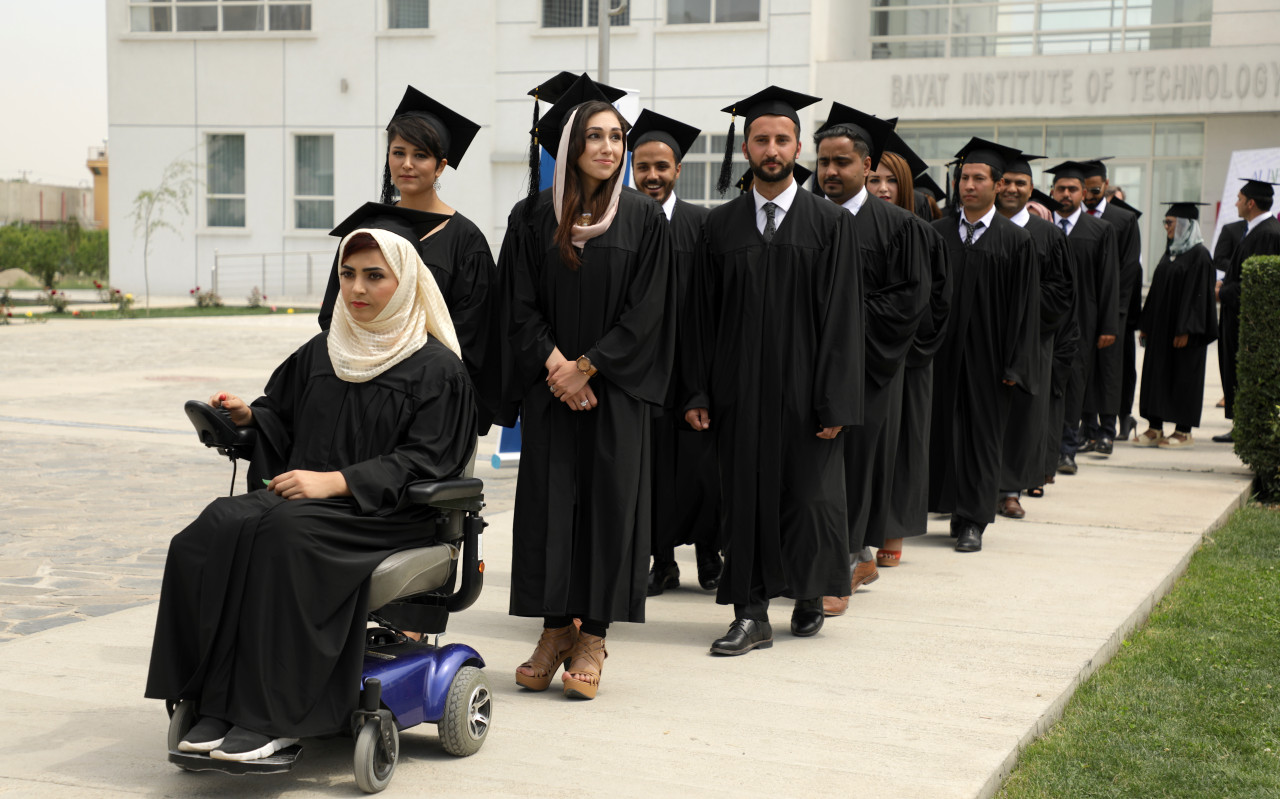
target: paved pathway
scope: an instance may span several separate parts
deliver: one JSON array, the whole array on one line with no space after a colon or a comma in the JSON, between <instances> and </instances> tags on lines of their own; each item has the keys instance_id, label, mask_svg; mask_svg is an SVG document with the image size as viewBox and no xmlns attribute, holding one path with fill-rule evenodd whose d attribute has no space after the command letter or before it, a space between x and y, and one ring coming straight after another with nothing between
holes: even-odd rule
<instances>
[{"instance_id":1,"label":"paved pathway","mask_svg":"<svg viewBox=\"0 0 1280 799\"><path fill-rule=\"evenodd\" d=\"M513 472L495 473L480 461L490 500L486 590L475 607L452 621L447 639L470 642L486 656L497 701L494 732L480 754L462 761L443 756L429 727L404 734L404 757L388 796L520 795L974 797L994 792L1024 744L1052 723L1079 681L1110 656L1178 576L1201 538L1248 494L1249 477L1227 447L1206 443L1225 428L1220 412L1206 407L1201 446L1177 453L1120 446L1109 461L1081 455L1081 474L1062 478L1045 499L1027 500L1028 520L995 523L980 555L951 552L945 520L931 520L931 536L908 542L903 564L853 599L851 611L808 641L786 633L789 603L777 602L775 648L731 660L708 657L705 647L726 628L731 614L698 589L680 589L648 603L649 624L615 626L601 696L589 704L517 691L510 672L531 650L538 625L506 615ZM0 328L4 378L0 391L0 593L0 667L0 795L41 797L353 795L349 740L307 742L307 757L292 775L252 780L178 773L163 760L164 717L157 703L141 699L163 553L168 538L229 483L228 465L196 442L181 411L181 401L225 388L252 396L275 364L314 332L314 317L256 317L115 322L61 322ZM1205 397L1212 404L1219 392L1212 373ZM686 577L692 580L691 554L681 551Z\"/></svg>"}]
</instances>

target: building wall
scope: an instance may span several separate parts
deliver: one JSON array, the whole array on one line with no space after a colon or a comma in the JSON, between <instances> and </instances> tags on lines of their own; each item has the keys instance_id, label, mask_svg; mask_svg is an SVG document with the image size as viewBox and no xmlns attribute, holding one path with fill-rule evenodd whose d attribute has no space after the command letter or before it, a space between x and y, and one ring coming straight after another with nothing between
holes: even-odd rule
<instances>
[{"instance_id":1,"label":"building wall","mask_svg":"<svg viewBox=\"0 0 1280 799\"><path fill-rule=\"evenodd\" d=\"M84 188L52 185L15 180L0 181L0 225L23 223L49 226L75 217L83 227L93 227L93 191Z\"/></svg>"}]
</instances>

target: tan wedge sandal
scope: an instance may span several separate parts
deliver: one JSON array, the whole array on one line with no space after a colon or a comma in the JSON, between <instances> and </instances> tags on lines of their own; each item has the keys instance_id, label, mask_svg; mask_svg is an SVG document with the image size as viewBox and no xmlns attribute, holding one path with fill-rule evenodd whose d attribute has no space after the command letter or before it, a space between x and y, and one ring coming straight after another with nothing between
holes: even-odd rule
<instances>
[{"instance_id":1,"label":"tan wedge sandal","mask_svg":"<svg viewBox=\"0 0 1280 799\"><path fill-rule=\"evenodd\" d=\"M604 638L586 633L581 633L574 648L569 654L570 660L562 677L565 696L570 698L591 699L595 698L599 686L604 660L608 657Z\"/></svg>"},{"instance_id":2,"label":"tan wedge sandal","mask_svg":"<svg viewBox=\"0 0 1280 799\"><path fill-rule=\"evenodd\" d=\"M568 667L568 655L578 642L579 634L577 627L572 624L559 628L544 628L533 655L519 667L533 670L534 674L524 674L517 670L516 675L517 684L533 691L542 691L548 688L552 679L561 666Z\"/></svg>"}]
</instances>

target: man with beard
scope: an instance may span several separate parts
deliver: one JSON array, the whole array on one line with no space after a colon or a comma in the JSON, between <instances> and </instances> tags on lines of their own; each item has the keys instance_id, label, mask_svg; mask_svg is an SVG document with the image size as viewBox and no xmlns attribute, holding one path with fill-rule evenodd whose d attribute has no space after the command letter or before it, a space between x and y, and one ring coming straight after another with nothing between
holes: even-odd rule
<instances>
[{"instance_id":1,"label":"man with beard","mask_svg":"<svg viewBox=\"0 0 1280 799\"><path fill-rule=\"evenodd\" d=\"M1035 249L1040 285L1039 372L1037 382L1038 392L1033 396L1021 391L1014 394L1004 440L1002 472L1001 489L997 510L1002 516L1022 519L1026 514L1019 501L1020 489L1043 492L1042 487L1056 460L1061 427L1063 389L1052 384L1055 342L1072 307L1073 289L1065 235L1054 225L1030 213L1027 205L1031 199L1033 179L1029 162L1041 157L1022 154L1008 161L997 195L997 208L1000 214L1029 233ZM1054 460L1046 464L1046 452L1051 452Z\"/></svg>"},{"instance_id":2,"label":"man with beard","mask_svg":"<svg viewBox=\"0 0 1280 799\"><path fill-rule=\"evenodd\" d=\"M1085 163L1083 201L1087 213L1108 223L1114 228L1119 266L1118 327L1119 346L1109 347L1098 353L1098 379L1086 394L1082 422L1082 433L1086 441L1082 449L1107 458L1112 452L1117 430L1117 417L1123 417L1124 423L1119 431L1124 439L1130 431L1128 424L1132 408L1133 392L1128 393L1128 405L1123 407L1123 386L1131 373L1130 387L1136 380L1135 330L1130 321L1141 315L1141 286L1142 282L1141 239L1137 215L1114 202L1109 202L1104 196L1109 184L1105 162L1111 156L1105 156Z\"/></svg>"},{"instance_id":3,"label":"man with beard","mask_svg":"<svg viewBox=\"0 0 1280 799\"><path fill-rule=\"evenodd\" d=\"M929 483L930 511L952 514L951 531L957 553L981 551L985 527L994 520L993 499L999 490L1005 426L1014 392L1036 393L1039 374L1039 277L1030 235L995 211L997 183L1018 151L980 138L972 138L958 153L959 214L932 222L947 246L954 290L946 338L936 360Z\"/></svg>"},{"instance_id":4,"label":"man with beard","mask_svg":"<svg viewBox=\"0 0 1280 799\"><path fill-rule=\"evenodd\" d=\"M694 544L699 584L708 591L717 587L721 568L718 538L719 494L713 437L690 432L676 406L677 380L672 381L665 406L654 410L652 434L653 515L652 562L647 589L648 597L679 587L679 571L674 552L676 546ZM687 298L697 251L708 209L679 200L674 191L684 153L696 142L701 130L646 109L640 115L628 136L635 185L660 204L671 228L671 273L677 285L677 315Z\"/></svg>"},{"instance_id":5,"label":"man with beard","mask_svg":"<svg viewBox=\"0 0 1280 799\"><path fill-rule=\"evenodd\" d=\"M1114 345L1119 331L1119 268L1114 229L1109 223L1083 212L1084 181L1088 167L1078 162L1068 161L1046 171L1055 176L1051 197L1056 204L1053 221L1067 236L1076 287L1076 318L1079 330L1079 346L1064 404L1064 420L1058 469L1062 474L1076 474L1075 455L1081 446L1080 425L1086 397L1092 384L1095 395L1106 395L1105 374L1098 366L1098 353ZM1113 392L1110 405L1102 404L1095 407L1114 407L1118 400ZM1114 380L1110 389L1119 389Z\"/></svg>"},{"instance_id":6,"label":"man with beard","mask_svg":"<svg viewBox=\"0 0 1280 799\"><path fill-rule=\"evenodd\" d=\"M865 361L863 424L846 432L844 446L850 560L855 562L847 595L824 597L824 613L832 617L845 613L851 594L879 577L868 543L900 555L902 539L886 542L884 536L901 414L904 364L917 328L929 304L930 288L929 232L920 219L901 207L871 198L865 186L866 175L877 167L885 140L893 128L886 122L837 102L833 104L825 126L816 132L818 186L828 199L850 212L862 268L865 321Z\"/></svg>"},{"instance_id":7,"label":"man with beard","mask_svg":"<svg viewBox=\"0 0 1280 799\"><path fill-rule=\"evenodd\" d=\"M861 272L850 214L798 188L792 173L801 148L798 111L820 99L774 86L723 110L744 119L743 151L755 175L751 190L711 211L705 227L702 255L682 343L686 419L695 430L715 430L722 491L725 565L717 596L719 604L733 604L735 618L726 635L712 643L712 654L737 655L773 645L767 609L771 598L779 595L796 599L790 630L799 637L816 635L823 623L822 596L841 594L849 583L847 523L842 428L862 423L863 379L863 322ZM718 187L722 194L731 186L734 127L732 122Z\"/></svg>"},{"instance_id":8,"label":"man with beard","mask_svg":"<svg viewBox=\"0 0 1280 799\"><path fill-rule=\"evenodd\" d=\"M1222 352L1227 356L1219 366L1225 395L1225 417L1234 419L1234 403L1237 384L1236 366L1239 343L1241 283L1243 263L1254 255L1280 255L1280 223L1272 213L1274 194L1273 183L1244 177L1245 184L1238 192L1236 207L1240 219L1247 223L1240 243L1236 248L1219 292L1221 304L1220 323L1220 336L1223 341ZM1213 437L1214 442L1234 443L1233 431Z\"/></svg>"}]
</instances>

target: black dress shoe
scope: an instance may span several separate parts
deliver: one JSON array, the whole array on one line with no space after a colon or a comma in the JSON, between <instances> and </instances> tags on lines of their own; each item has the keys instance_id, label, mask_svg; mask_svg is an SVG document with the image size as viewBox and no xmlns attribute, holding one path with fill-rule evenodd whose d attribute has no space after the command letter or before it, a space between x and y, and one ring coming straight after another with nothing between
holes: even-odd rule
<instances>
[{"instance_id":1,"label":"black dress shoe","mask_svg":"<svg viewBox=\"0 0 1280 799\"><path fill-rule=\"evenodd\" d=\"M668 589L674 589L679 587L679 568L675 562L665 563L659 563L655 562L649 573L647 587L647 596L658 596Z\"/></svg>"},{"instance_id":2,"label":"black dress shoe","mask_svg":"<svg viewBox=\"0 0 1280 799\"><path fill-rule=\"evenodd\" d=\"M1110 456L1113 452L1114 448L1113 439L1109 437L1102 437L1096 441L1094 452L1098 455L1104 456Z\"/></svg>"},{"instance_id":3,"label":"black dress shoe","mask_svg":"<svg viewBox=\"0 0 1280 799\"><path fill-rule=\"evenodd\" d=\"M1068 455L1060 455L1057 470L1060 473L1070 475L1076 474L1078 470L1075 461L1074 456Z\"/></svg>"},{"instance_id":4,"label":"black dress shoe","mask_svg":"<svg viewBox=\"0 0 1280 799\"><path fill-rule=\"evenodd\" d=\"M1077 449L1077 454L1079 453L1094 452L1098 444L1098 439L1089 439Z\"/></svg>"},{"instance_id":5,"label":"black dress shoe","mask_svg":"<svg viewBox=\"0 0 1280 799\"><path fill-rule=\"evenodd\" d=\"M726 635L713 642L710 650L711 654L732 656L744 654L754 649L770 648L773 642L770 622L744 619L734 619Z\"/></svg>"},{"instance_id":6,"label":"black dress shoe","mask_svg":"<svg viewBox=\"0 0 1280 799\"><path fill-rule=\"evenodd\" d=\"M1117 437L1123 440L1128 440L1138 425L1134 416L1129 415L1121 418L1119 422L1119 428Z\"/></svg>"},{"instance_id":7,"label":"black dress shoe","mask_svg":"<svg viewBox=\"0 0 1280 799\"><path fill-rule=\"evenodd\" d=\"M1227 433L1213 436L1211 441L1218 443L1234 443L1233 431Z\"/></svg>"},{"instance_id":8,"label":"black dress shoe","mask_svg":"<svg viewBox=\"0 0 1280 799\"><path fill-rule=\"evenodd\" d=\"M964 526L959 536L955 546L955 551L960 552L974 552L981 551L982 547L982 532L975 524L969 523Z\"/></svg>"},{"instance_id":9,"label":"black dress shoe","mask_svg":"<svg viewBox=\"0 0 1280 799\"><path fill-rule=\"evenodd\" d=\"M720 553L712 547L704 547L698 544L695 548L699 584L705 590L713 590L717 588L720 582L723 563Z\"/></svg>"},{"instance_id":10,"label":"black dress shoe","mask_svg":"<svg viewBox=\"0 0 1280 799\"><path fill-rule=\"evenodd\" d=\"M815 599L796 600L791 619L791 630L794 635L800 637L809 637L814 635L823 627L824 617L821 596Z\"/></svg>"}]
</instances>

